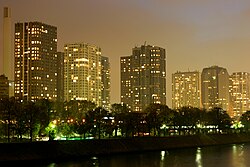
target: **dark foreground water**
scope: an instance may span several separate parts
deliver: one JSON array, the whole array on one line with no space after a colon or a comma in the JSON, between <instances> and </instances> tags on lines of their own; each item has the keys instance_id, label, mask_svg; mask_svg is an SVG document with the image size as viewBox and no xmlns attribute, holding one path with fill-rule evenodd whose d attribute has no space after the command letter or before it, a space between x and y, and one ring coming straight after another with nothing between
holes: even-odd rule
<instances>
[{"instance_id":1,"label":"dark foreground water","mask_svg":"<svg viewBox=\"0 0 250 167\"><path fill-rule=\"evenodd\" d=\"M208 147L190 148L170 150L156 151L152 152L138 153L122 154L109 156L91 157L75 160L66 160L62 162L50 162L41 164L41 163L32 162L32 164L24 164L21 166L27 166L50 167L113 167L250 167L250 144L236 144L234 145L210 146Z\"/></svg>"}]
</instances>

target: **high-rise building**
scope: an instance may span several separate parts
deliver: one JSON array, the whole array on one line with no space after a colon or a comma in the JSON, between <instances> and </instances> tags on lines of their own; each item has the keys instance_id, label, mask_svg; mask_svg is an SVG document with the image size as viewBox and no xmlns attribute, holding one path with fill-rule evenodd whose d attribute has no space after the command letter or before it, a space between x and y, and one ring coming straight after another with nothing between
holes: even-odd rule
<instances>
[{"instance_id":1,"label":"high-rise building","mask_svg":"<svg viewBox=\"0 0 250 167\"><path fill-rule=\"evenodd\" d=\"M131 56L124 56L120 58L120 71L121 83L120 87L121 91L121 103L128 105L129 108L133 107L132 106L132 102L129 100L132 100L132 82L133 76L131 64Z\"/></svg>"},{"instance_id":2,"label":"high-rise building","mask_svg":"<svg viewBox=\"0 0 250 167\"><path fill-rule=\"evenodd\" d=\"M221 67L215 66L210 66L212 67L204 68L201 75L201 96L203 108L207 109L211 109L215 107L219 107L226 111L229 111L229 75L226 69Z\"/></svg>"},{"instance_id":3,"label":"high-rise building","mask_svg":"<svg viewBox=\"0 0 250 167\"><path fill-rule=\"evenodd\" d=\"M108 110L110 109L110 67L109 58L107 57L102 56L101 58L101 62L102 68L101 74L102 90L102 107Z\"/></svg>"},{"instance_id":4,"label":"high-rise building","mask_svg":"<svg viewBox=\"0 0 250 167\"><path fill-rule=\"evenodd\" d=\"M46 98L52 100L57 100L57 72L58 68L57 49L57 29L56 27L39 22L25 22L23 23L16 23L15 26L15 98L22 100L34 100Z\"/></svg>"},{"instance_id":5,"label":"high-rise building","mask_svg":"<svg viewBox=\"0 0 250 167\"><path fill-rule=\"evenodd\" d=\"M75 100L86 100L94 102L98 106L102 106L102 83L101 76L102 69L101 60L101 48L97 46L84 43L72 43L70 44L65 44L64 47L64 98L66 101Z\"/></svg>"},{"instance_id":6,"label":"high-rise building","mask_svg":"<svg viewBox=\"0 0 250 167\"><path fill-rule=\"evenodd\" d=\"M166 104L166 59L165 61L166 56L165 49L155 46L145 45L140 46L142 47L136 47L132 49L132 56L125 56L120 58L121 78L121 102L129 107L133 111L139 112L144 110L149 104L153 103Z\"/></svg>"},{"instance_id":7,"label":"high-rise building","mask_svg":"<svg viewBox=\"0 0 250 167\"><path fill-rule=\"evenodd\" d=\"M0 71L2 71L4 75L8 78L9 86L9 93L8 93L10 97L14 96L14 58L12 44L12 28L11 15L11 11L9 7L4 7L3 20L3 58L2 63L3 67Z\"/></svg>"},{"instance_id":8,"label":"high-rise building","mask_svg":"<svg viewBox=\"0 0 250 167\"><path fill-rule=\"evenodd\" d=\"M246 72L234 72L230 77L230 94L231 100L230 100L232 107L232 113L230 113L230 116L236 118L236 119L240 117L243 113L249 110L250 110L250 74Z\"/></svg>"},{"instance_id":9,"label":"high-rise building","mask_svg":"<svg viewBox=\"0 0 250 167\"><path fill-rule=\"evenodd\" d=\"M200 92L201 87L201 83L200 72L196 71L192 72L179 72L179 71L173 74L172 75L172 107L177 109L183 107L189 107L187 106L199 108L201 107L201 90Z\"/></svg>"},{"instance_id":10,"label":"high-rise building","mask_svg":"<svg viewBox=\"0 0 250 167\"><path fill-rule=\"evenodd\" d=\"M9 98L9 83L8 78L4 75L0 75L0 99L7 98Z\"/></svg>"}]
</instances>

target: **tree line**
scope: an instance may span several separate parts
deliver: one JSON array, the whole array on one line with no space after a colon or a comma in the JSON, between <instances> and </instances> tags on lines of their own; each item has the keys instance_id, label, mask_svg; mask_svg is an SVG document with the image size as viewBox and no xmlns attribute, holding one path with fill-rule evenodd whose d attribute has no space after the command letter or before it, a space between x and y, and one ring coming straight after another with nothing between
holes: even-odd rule
<instances>
[{"instance_id":1,"label":"tree line","mask_svg":"<svg viewBox=\"0 0 250 167\"><path fill-rule=\"evenodd\" d=\"M188 135L214 133L225 133L248 132L250 128L250 111L245 112L237 122L233 121L227 113L220 108L214 108L210 110L206 110L192 107L183 107L179 109L170 109L167 105L157 104L149 104L143 112L133 112L123 104L112 104L110 110L99 107L92 102L84 100L82 101L73 100L68 102L60 103L52 102L46 99L42 99L35 102L28 101L21 102L12 98L0 99L0 138L2 142L33 141L43 138L47 138L51 140L59 139L86 139L93 138L97 139L106 138L131 137L144 136L158 136L181 135Z\"/></svg>"}]
</instances>

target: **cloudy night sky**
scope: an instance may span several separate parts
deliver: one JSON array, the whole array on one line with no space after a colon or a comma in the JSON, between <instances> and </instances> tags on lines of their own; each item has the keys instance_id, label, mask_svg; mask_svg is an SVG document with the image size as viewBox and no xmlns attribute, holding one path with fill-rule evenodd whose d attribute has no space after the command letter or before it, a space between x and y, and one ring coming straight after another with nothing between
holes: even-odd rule
<instances>
[{"instance_id":1,"label":"cloudy night sky","mask_svg":"<svg viewBox=\"0 0 250 167\"><path fill-rule=\"evenodd\" d=\"M15 22L22 22L37 21L56 26L58 30L58 51L63 51L64 43L84 42L96 45L102 47L102 55L109 57L111 65L111 103L120 103L120 56L131 55L133 47L145 44L159 46L167 50L167 105L171 106L171 74L177 71L192 71L197 70L201 72L203 68L216 65L226 68L230 74L233 72L250 72L250 0L70 0L0 0L0 9L1 13L0 22L3 25L3 7L7 6L11 8L13 31ZM0 27L0 55L1 61L0 66L2 66L3 46L3 26Z\"/></svg>"}]
</instances>

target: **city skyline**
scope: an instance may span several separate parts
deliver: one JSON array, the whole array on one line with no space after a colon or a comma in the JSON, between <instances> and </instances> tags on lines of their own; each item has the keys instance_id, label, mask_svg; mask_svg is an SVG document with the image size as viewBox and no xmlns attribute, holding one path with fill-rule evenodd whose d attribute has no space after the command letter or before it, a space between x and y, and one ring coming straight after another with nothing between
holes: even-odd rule
<instances>
[{"instance_id":1,"label":"city skyline","mask_svg":"<svg viewBox=\"0 0 250 167\"><path fill-rule=\"evenodd\" d=\"M142 45L146 41L147 44L156 45L165 49L167 53L167 105L171 106L171 74L177 71L201 70L206 67L217 65L226 68L231 75L234 72L250 72L250 67L248 63L250 51L248 48L250 41L250 34L248 30L250 27L248 20L250 13L250 2L244 0L240 1L227 0L203 2L192 0L185 2L176 2L155 0L154 2L148 1L117 1L107 0L99 2L89 1L60 1L60 5L55 1L33 1L29 0L19 1L10 1L4 0L0 2L1 14L4 6L11 7L12 24L13 28L16 22L37 21L56 26L58 29L58 51L63 51L63 46L65 43L78 42L85 42L101 46L103 55L109 57L111 66L111 104L120 102L120 74L119 60L121 56L131 56L131 48ZM2 38L3 28L1 25L0 30L0 58L3 54L3 40ZM3 17L0 17L0 22L3 23Z\"/></svg>"}]
</instances>

